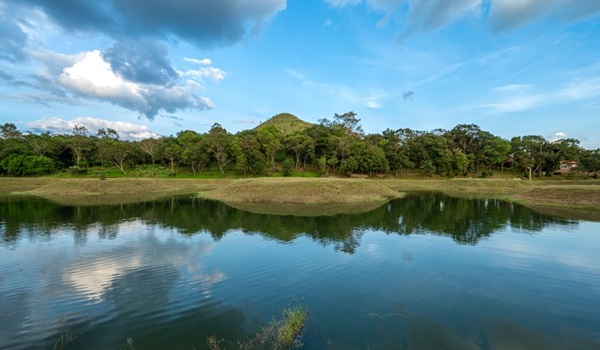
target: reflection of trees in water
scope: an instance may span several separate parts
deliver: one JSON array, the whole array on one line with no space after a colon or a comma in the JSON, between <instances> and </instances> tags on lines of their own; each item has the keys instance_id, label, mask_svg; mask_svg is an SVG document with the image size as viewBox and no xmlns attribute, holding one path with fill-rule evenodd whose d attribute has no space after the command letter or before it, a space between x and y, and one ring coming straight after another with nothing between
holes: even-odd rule
<instances>
[{"instance_id":1,"label":"reflection of trees in water","mask_svg":"<svg viewBox=\"0 0 600 350\"><path fill-rule=\"evenodd\" d=\"M540 214L522 206L497 200L455 198L440 194L412 194L405 198L390 202L368 213L340 215L321 217L304 217L258 214L237 210L219 202L182 197L171 197L156 201L114 206L59 206L39 199L0 203L0 225L6 227L1 239L4 245L16 244L18 237L24 234L37 236L50 235L58 229L67 226L74 231L78 241L84 242L91 225L101 238L114 238L118 233L119 224L125 221L139 218L146 223L175 228L184 234L208 233L216 240L220 240L229 230L240 230L248 234L260 234L271 239L286 242L301 236L307 236L324 245L333 244L336 250L353 253L359 245L362 236L368 229L404 235L415 234L433 234L450 237L459 244L475 244L483 237L487 237L494 232L507 227L530 231L538 231L550 225L569 225L575 222Z\"/></svg>"}]
</instances>

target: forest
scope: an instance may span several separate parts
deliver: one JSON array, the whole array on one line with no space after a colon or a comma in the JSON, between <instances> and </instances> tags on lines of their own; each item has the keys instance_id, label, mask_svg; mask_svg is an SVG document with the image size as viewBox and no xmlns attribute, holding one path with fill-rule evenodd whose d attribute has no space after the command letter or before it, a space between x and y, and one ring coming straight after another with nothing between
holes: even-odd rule
<instances>
[{"instance_id":1,"label":"forest","mask_svg":"<svg viewBox=\"0 0 600 350\"><path fill-rule=\"evenodd\" d=\"M184 173L200 178L208 172L222 176L254 176L280 174L287 176L312 174L316 176L350 176L357 173L366 176L394 175L400 177L408 173L449 177L463 176L486 177L499 172L509 172L515 176L553 176L561 167L561 162L567 161L576 166L567 175L577 174L582 177L596 176L600 168L600 149L588 150L581 147L579 140L570 138L550 141L539 135L516 136L508 140L481 129L476 124L460 124L450 130L438 129L423 131L407 129L388 129L376 134L365 134L355 113L349 112L342 114L335 114L332 119L320 119L317 124L306 123L290 114L282 113L253 129L232 134L216 122L205 134L188 129L175 135L133 141L120 139L118 132L110 128L93 131L76 124L70 134L61 134L20 132L12 122L0 126L0 176L28 176L61 173L84 175L99 169L116 169L124 175L137 169L162 168L170 177Z\"/></svg>"}]
</instances>

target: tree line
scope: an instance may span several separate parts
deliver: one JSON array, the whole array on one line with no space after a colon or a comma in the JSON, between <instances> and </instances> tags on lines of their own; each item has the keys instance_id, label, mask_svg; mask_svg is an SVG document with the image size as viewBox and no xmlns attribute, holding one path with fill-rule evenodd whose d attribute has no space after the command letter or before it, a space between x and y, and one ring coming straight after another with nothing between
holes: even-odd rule
<instances>
[{"instance_id":1,"label":"tree line","mask_svg":"<svg viewBox=\"0 0 600 350\"><path fill-rule=\"evenodd\" d=\"M133 141L121 140L118 132L110 128L100 129L94 134L84 126L76 125L70 134L53 135L47 132L40 134L19 131L13 123L6 123L0 127L0 174L12 176L41 175L65 170L77 174L87 173L91 167L115 167L124 174L140 165L157 164L168 168L173 176L186 167L195 175L199 175L208 168L217 169L223 176L230 172L239 175L262 175L280 171L285 175L301 170L313 171L322 176L333 174L343 175L362 174L373 176L386 173L400 176L411 169L427 174L447 176L490 176L494 171L510 169L514 174L552 175L560 166L560 161L574 161L585 175L595 177L600 168L600 149L588 150L581 147L579 140L571 138L550 141L539 135L518 136L508 140L481 129L476 124L460 124L450 130L438 129L427 131L404 129L389 129L377 134L365 134L355 113L335 114L332 120L322 119L303 130L288 134L273 125L231 134L217 122L204 134L189 129L170 136Z\"/></svg>"}]
</instances>

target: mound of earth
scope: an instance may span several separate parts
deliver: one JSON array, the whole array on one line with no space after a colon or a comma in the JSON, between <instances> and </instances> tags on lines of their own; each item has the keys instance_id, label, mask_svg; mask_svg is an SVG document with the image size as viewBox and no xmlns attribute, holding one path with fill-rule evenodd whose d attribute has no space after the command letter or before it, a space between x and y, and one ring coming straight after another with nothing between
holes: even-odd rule
<instances>
[{"instance_id":1,"label":"mound of earth","mask_svg":"<svg viewBox=\"0 0 600 350\"><path fill-rule=\"evenodd\" d=\"M211 192L201 193L202 197L219 200L228 203L295 203L300 204L341 203L381 202L401 197L401 193L395 191L380 183L365 180L287 178L262 178L258 179L242 179L234 181Z\"/></svg>"}]
</instances>

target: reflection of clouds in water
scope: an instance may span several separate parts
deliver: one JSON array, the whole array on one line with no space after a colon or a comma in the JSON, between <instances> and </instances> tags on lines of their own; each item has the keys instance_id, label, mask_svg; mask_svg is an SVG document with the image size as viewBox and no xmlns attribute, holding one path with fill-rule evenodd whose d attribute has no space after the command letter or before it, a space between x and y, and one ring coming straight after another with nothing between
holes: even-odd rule
<instances>
[{"instance_id":1,"label":"reflection of clouds in water","mask_svg":"<svg viewBox=\"0 0 600 350\"><path fill-rule=\"evenodd\" d=\"M95 225L88 226L85 235L91 238L97 235L99 240L90 239L82 246L78 245L73 249L73 240L78 233L73 230L69 238L64 235L58 235L48 242L52 249L28 246L8 256L0 265L14 266L19 260L22 272L14 270L2 275L3 282L0 286L0 339L1 345L26 337L32 342L54 334L56 322L66 313L88 310L91 314L104 314L109 306L104 301L111 300L120 311L135 312L135 308L149 309L163 307L169 302L174 288L193 288L205 297L209 297L213 285L226 279L225 273L217 270L206 273L201 258L213 252L214 241L183 238L177 234L177 230L171 231L145 224L138 219L111 226L110 230L120 233L109 240L103 239L107 228ZM37 257L34 259L22 260L24 255ZM181 278L185 284L176 285Z\"/></svg>"},{"instance_id":2,"label":"reflection of clouds in water","mask_svg":"<svg viewBox=\"0 0 600 350\"><path fill-rule=\"evenodd\" d=\"M210 241L199 242L192 244L171 238L160 238L151 234L133 241L131 245L120 245L107 252L100 252L79 256L70 271L65 271L64 280L73 286L87 299L99 299L106 290L115 280L140 268L159 271L170 268L178 271L177 276L181 273L186 274L186 280L201 283L203 291L208 291L213 284L221 281L226 277L222 272L216 271L209 274L203 273L202 264L199 257L209 254L214 247L214 242ZM139 232L147 227L140 223L125 222L123 227L117 229L127 238L123 231Z\"/></svg>"}]
</instances>

